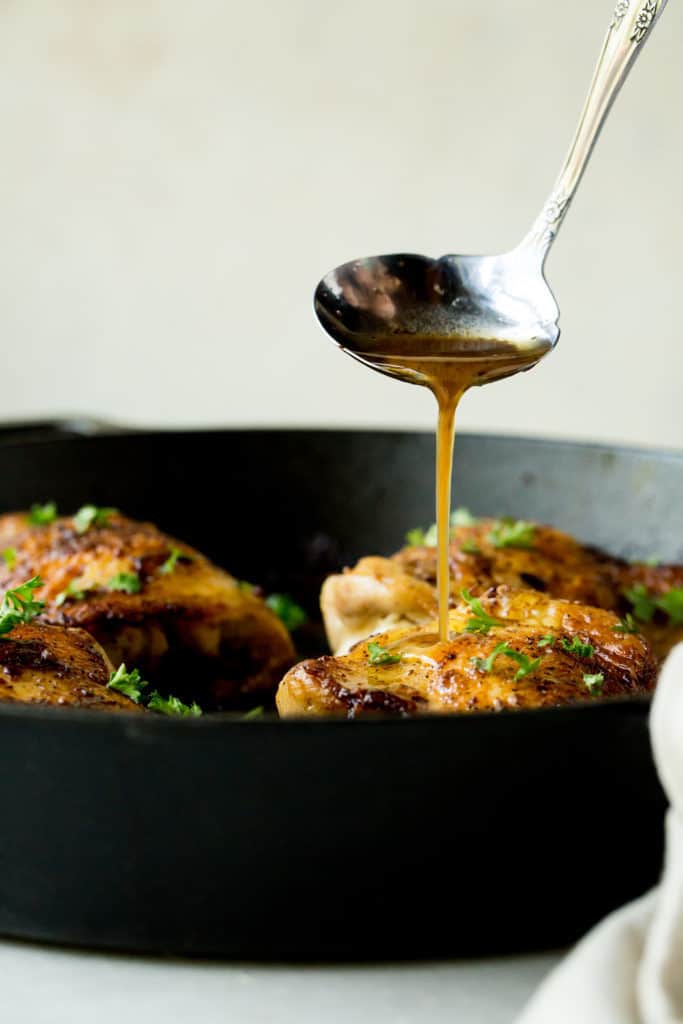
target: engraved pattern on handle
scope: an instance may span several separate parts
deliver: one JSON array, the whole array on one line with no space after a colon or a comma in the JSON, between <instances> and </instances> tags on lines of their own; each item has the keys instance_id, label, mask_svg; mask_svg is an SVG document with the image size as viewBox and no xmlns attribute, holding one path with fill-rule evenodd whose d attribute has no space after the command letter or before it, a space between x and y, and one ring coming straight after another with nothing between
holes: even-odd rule
<instances>
[{"instance_id":1,"label":"engraved pattern on handle","mask_svg":"<svg viewBox=\"0 0 683 1024\"><path fill-rule=\"evenodd\" d=\"M667 0L618 0L607 33L572 145L552 192L530 230L518 247L536 253L543 262L562 224L610 108L651 30L666 5Z\"/></svg>"}]
</instances>

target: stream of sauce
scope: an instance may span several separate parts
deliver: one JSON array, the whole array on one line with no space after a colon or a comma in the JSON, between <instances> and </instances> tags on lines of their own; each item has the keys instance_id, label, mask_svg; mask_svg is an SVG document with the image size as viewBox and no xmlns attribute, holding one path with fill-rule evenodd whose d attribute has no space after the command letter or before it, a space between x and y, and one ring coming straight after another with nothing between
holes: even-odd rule
<instances>
[{"instance_id":1,"label":"stream of sauce","mask_svg":"<svg viewBox=\"0 0 683 1024\"><path fill-rule=\"evenodd\" d=\"M465 339L456 356L428 355L435 341L425 338L423 355L396 356L351 352L357 359L386 374L430 389L438 402L438 416L436 437L437 588L438 592L439 640L447 641L449 636L450 572L449 556L451 493L456 411L463 394L472 387L498 380L534 366L550 349L550 344L517 346L507 343Z\"/></svg>"}]
</instances>

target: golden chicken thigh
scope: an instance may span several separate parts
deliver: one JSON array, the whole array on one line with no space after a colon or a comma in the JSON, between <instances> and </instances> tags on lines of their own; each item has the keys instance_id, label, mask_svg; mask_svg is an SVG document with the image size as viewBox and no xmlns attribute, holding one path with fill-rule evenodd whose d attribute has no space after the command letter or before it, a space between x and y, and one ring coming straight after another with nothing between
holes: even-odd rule
<instances>
[{"instance_id":1,"label":"golden chicken thigh","mask_svg":"<svg viewBox=\"0 0 683 1024\"><path fill-rule=\"evenodd\" d=\"M0 544L12 550L11 566L0 569L0 587L9 588L35 575L46 583L39 596L47 604L40 621L84 628L101 643L114 665L124 662L139 669L156 687L207 708L238 706L248 694L273 690L283 671L292 663L294 652L289 634L277 616L254 593L189 546L162 533L152 524L133 521L113 510L93 510L89 516L61 517L45 525L30 525L23 514L0 517Z\"/></svg>"},{"instance_id":2,"label":"golden chicken thigh","mask_svg":"<svg viewBox=\"0 0 683 1024\"><path fill-rule=\"evenodd\" d=\"M525 590L500 586L479 597L461 601L450 611L450 639L440 642L435 619L422 627L393 629L356 644L346 655L305 661L290 670L281 683L276 702L281 715L335 715L351 717L372 712L405 716L425 713L516 709L567 704L579 701L648 693L655 684L656 660L646 640L640 635L624 633L619 618L610 612Z\"/></svg>"}]
</instances>

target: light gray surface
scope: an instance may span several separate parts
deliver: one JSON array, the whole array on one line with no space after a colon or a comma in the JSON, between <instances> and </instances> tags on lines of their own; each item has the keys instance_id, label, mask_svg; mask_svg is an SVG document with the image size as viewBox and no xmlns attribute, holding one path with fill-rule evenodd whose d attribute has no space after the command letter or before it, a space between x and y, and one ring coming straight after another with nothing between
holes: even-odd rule
<instances>
[{"instance_id":1,"label":"light gray surface","mask_svg":"<svg viewBox=\"0 0 683 1024\"><path fill-rule=\"evenodd\" d=\"M366 1021L381 1024L509 1024L558 957L554 954L476 961L372 966L334 966L316 967L241 965L136 958L75 952L27 944L0 942L0 1018L8 1024L173 1024L341 1024Z\"/></svg>"}]
</instances>

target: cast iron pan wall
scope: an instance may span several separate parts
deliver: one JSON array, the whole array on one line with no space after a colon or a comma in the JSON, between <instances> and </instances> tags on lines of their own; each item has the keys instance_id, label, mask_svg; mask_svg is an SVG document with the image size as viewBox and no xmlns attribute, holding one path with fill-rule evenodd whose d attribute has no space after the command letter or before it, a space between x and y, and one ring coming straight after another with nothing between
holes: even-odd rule
<instances>
[{"instance_id":1,"label":"cast iron pan wall","mask_svg":"<svg viewBox=\"0 0 683 1024\"><path fill-rule=\"evenodd\" d=\"M649 753L645 703L634 702L519 714L372 722L246 722L219 715L191 722L0 706L0 933L101 947L240 957L382 958L510 951L570 942L603 913L653 884L660 868L663 800ZM54 497L66 511L88 501L121 507L131 515L150 518L206 551L240 577L290 591L314 612L321 575L364 554L394 550L408 527L432 520L432 438L398 433L227 431L107 436L57 441L36 440L0 446L0 508L9 509ZM683 496L683 460L676 456L466 435L458 443L456 501L478 512L533 517L553 522L618 553L682 557L676 514Z\"/></svg>"}]
</instances>

